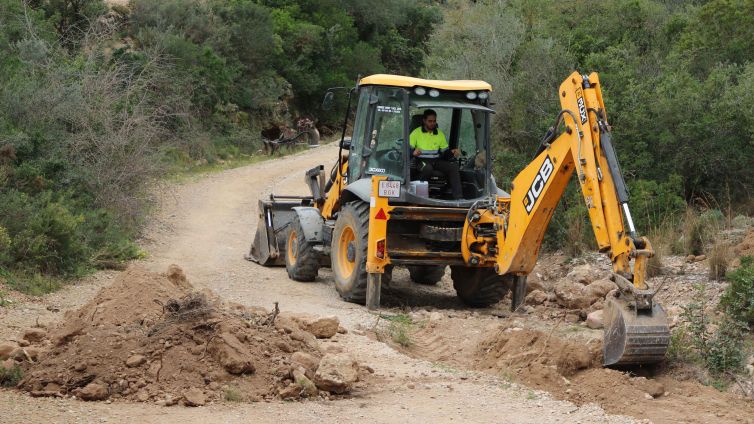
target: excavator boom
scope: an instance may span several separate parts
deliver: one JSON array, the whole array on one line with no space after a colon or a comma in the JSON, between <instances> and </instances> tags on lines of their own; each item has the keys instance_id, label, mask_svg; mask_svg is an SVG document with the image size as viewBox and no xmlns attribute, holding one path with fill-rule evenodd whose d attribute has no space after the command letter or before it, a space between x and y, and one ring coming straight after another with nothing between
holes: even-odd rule
<instances>
[{"instance_id":1,"label":"excavator boom","mask_svg":"<svg viewBox=\"0 0 754 424\"><path fill-rule=\"evenodd\" d=\"M655 293L646 285L646 261L654 254L648 239L637 237L628 206L628 194L614 150L597 73L586 76L574 72L561 84L559 92L562 109L555 123L546 136L534 161L514 178L508 212L507 231L498 235L500 250L496 258L495 268L499 274L527 275L534 267L546 228L559 201L572 175L576 173L599 250L609 255L612 262L613 280L619 288L615 297L606 302L604 352L604 365L659 362L663 359L669 342L669 330L664 309L651 301ZM566 128L561 134L556 134L560 127Z\"/></svg>"}]
</instances>

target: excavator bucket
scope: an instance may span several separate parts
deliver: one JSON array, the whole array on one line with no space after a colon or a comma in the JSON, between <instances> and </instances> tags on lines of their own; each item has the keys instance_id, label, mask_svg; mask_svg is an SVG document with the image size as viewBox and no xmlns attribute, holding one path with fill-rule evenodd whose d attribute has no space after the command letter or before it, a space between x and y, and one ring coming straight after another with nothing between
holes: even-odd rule
<instances>
[{"instance_id":1,"label":"excavator bucket","mask_svg":"<svg viewBox=\"0 0 754 424\"><path fill-rule=\"evenodd\" d=\"M653 364L663 360L670 341L670 331L668 326L666 313L659 304L653 303L651 309L638 310L622 298L612 298L607 301L604 319L605 328L603 346L603 362L605 366L639 364Z\"/></svg>"},{"instance_id":2,"label":"excavator bucket","mask_svg":"<svg viewBox=\"0 0 754 424\"><path fill-rule=\"evenodd\" d=\"M249 253L245 258L265 266L285 266L286 230L295 217L294 207L311 205L311 197L285 196L270 196L270 200L259 200L259 217L257 231L250 249Z\"/></svg>"}]
</instances>

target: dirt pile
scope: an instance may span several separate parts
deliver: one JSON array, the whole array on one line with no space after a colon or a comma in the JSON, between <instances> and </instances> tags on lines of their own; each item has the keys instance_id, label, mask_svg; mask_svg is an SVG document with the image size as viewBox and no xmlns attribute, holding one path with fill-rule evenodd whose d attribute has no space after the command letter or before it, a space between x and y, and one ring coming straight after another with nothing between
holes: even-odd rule
<instances>
[{"instance_id":1,"label":"dirt pile","mask_svg":"<svg viewBox=\"0 0 754 424\"><path fill-rule=\"evenodd\" d=\"M225 303L208 291L195 292L178 266L171 266L166 274L151 273L139 268L131 268L80 309L67 313L61 324L48 332L41 329L29 329L18 343L7 343L6 356L24 368L25 374L18 387L36 396L74 396L86 400L111 400L149 401L169 406L179 402L189 406L199 406L209 402L225 399L254 401L266 399L323 396L348 392L366 371L346 354L324 354L319 351L317 337L332 337L340 328L336 317L321 318L280 314L276 304L274 312Z\"/></svg>"}]
</instances>

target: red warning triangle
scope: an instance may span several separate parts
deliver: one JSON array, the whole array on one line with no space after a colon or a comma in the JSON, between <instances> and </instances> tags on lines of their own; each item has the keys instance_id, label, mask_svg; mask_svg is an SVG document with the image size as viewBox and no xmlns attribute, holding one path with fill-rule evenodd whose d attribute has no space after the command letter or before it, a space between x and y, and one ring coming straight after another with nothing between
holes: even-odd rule
<instances>
[{"instance_id":1,"label":"red warning triangle","mask_svg":"<svg viewBox=\"0 0 754 424\"><path fill-rule=\"evenodd\" d=\"M382 208L380 208L380 210L376 213L375 218L375 219L382 220L387 220L387 218L386 214Z\"/></svg>"}]
</instances>

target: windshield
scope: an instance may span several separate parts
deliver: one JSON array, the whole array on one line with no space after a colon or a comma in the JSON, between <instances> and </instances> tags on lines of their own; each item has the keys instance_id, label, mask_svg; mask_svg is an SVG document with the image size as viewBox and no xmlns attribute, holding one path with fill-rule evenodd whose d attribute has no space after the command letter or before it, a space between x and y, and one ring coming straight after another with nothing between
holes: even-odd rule
<instances>
[{"instance_id":1,"label":"windshield","mask_svg":"<svg viewBox=\"0 0 754 424\"><path fill-rule=\"evenodd\" d=\"M372 129L368 142L369 154L365 172L369 175L386 175L393 179L403 181L404 155L405 150L403 136L404 121L403 108L404 90L400 88L386 87L378 87L375 92L377 100Z\"/></svg>"}]
</instances>

